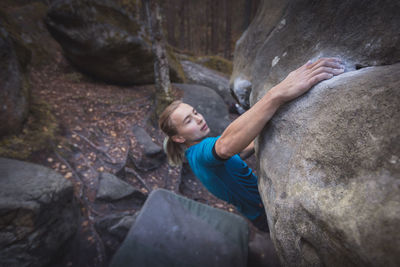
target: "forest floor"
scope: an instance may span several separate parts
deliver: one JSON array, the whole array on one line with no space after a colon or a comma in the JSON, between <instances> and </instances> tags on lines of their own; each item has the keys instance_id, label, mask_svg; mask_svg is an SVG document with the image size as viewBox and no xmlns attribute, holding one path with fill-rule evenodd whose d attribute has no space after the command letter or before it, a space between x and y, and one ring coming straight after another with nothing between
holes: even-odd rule
<instances>
[{"instance_id":1,"label":"forest floor","mask_svg":"<svg viewBox=\"0 0 400 267\"><path fill-rule=\"evenodd\" d=\"M129 153L134 157L141 157L142 150L134 136L132 128L135 124L143 127L152 138L154 142L161 146L163 138L161 131L148 123L152 109L155 90L153 85L139 86L116 86L96 81L77 72L59 52L57 59L49 65L37 70L31 70L30 74L32 98L47 103L58 124L58 130L50 149L32 155L29 161L49 167L60 173L73 183L75 195L80 204L82 216L79 230L82 241L79 250L86 255L87 260L82 260L79 266L103 266L105 262L104 255L104 246L93 225L97 220L115 212L120 212L111 204L97 205L95 200L100 173L105 172L117 174L125 167L129 165ZM214 197L203 187L199 181L189 181L191 189L180 193L181 170L165 163L153 171L129 173L122 179L148 195L152 189L163 188L195 200L230 212L237 213L234 207ZM247 162L254 170L256 157L252 156ZM71 266L77 264L67 260L66 266ZM96 260L90 259L90 255L96 255ZM181 92L174 89L176 96ZM232 121L237 115L231 114Z\"/></svg>"}]
</instances>

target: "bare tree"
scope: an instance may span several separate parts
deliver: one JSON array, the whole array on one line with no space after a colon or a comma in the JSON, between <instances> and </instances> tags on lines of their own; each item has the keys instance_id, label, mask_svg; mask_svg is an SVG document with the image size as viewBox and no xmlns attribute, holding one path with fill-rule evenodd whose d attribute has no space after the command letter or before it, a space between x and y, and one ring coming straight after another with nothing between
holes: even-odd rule
<instances>
[{"instance_id":1,"label":"bare tree","mask_svg":"<svg viewBox=\"0 0 400 267\"><path fill-rule=\"evenodd\" d=\"M227 0L224 0L225 18L225 40L224 57L228 59L230 59L231 53L231 49L232 29L232 5L231 1Z\"/></svg>"},{"instance_id":2,"label":"bare tree","mask_svg":"<svg viewBox=\"0 0 400 267\"><path fill-rule=\"evenodd\" d=\"M152 42L152 50L155 56L154 61L155 85L156 89L155 108L155 115L153 119L158 118L161 113L165 108L168 105L173 101L171 90L171 86L169 72L169 68L164 39L162 32L162 19L161 15L160 6L157 2L157 0L142 0L142 2L146 12L147 22L148 27Z\"/></svg>"},{"instance_id":3,"label":"bare tree","mask_svg":"<svg viewBox=\"0 0 400 267\"><path fill-rule=\"evenodd\" d=\"M179 43L179 47L183 50L185 47L185 0L181 0L179 10L180 22L179 35L180 33L179 39L180 37Z\"/></svg>"}]
</instances>

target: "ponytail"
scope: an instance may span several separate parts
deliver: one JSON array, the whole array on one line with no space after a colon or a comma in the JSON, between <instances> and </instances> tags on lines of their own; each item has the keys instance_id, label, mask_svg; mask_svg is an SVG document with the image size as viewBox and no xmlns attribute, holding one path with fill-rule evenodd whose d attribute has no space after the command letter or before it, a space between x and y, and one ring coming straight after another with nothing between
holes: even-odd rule
<instances>
[{"instance_id":1,"label":"ponytail","mask_svg":"<svg viewBox=\"0 0 400 267\"><path fill-rule=\"evenodd\" d=\"M167 155L168 163L172 166L179 166L183 163L185 158L184 155L185 148L183 144L178 143L174 142L171 138L167 136L164 140L163 147Z\"/></svg>"},{"instance_id":2,"label":"ponytail","mask_svg":"<svg viewBox=\"0 0 400 267\"><path fill-rule=\"evenodd\" d=\"M176 128L171 121L170 116L182 102L178 100L171 103L163 112L160 116L159 121L159 128L168 136L164 139L163 146L164 150L167 155L168 163L173 166L179 166L183 163L185 156L184 154L185 150L185 145L180 143L175 142L170 138L177 133Z\"/></svg>"}]
</instances>

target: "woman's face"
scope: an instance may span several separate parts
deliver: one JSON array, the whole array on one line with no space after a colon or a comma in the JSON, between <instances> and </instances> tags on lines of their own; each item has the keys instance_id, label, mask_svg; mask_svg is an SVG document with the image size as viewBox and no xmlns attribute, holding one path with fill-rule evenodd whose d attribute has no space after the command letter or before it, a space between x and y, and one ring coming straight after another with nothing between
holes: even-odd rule
<instances>
[{"instance_id":1,"label":"woman's face","mask_svg":"<svg viewBox=\"0 0 400 267\"><path fill-rule=\"evenodd\" d=\"M196 111L193 107L187 104L181 103L170 116L171 121L175 126L177 130L177 135L172 136L172 140L179 143L185 143L188 145L192 145L199 142L207 136L210 131L202 115Z\"/></svg>"}]
</instances>

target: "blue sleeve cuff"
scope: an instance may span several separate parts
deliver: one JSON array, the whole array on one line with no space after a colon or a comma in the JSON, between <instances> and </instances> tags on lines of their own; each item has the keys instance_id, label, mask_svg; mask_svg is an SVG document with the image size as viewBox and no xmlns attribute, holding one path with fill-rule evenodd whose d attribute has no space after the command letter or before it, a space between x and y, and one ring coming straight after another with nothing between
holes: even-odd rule
<instances>
[{"instance_id":1,"label":"blue sleeve cuff","mask_svg":"<svg viewBox=\"0 0 400 267\"><path fill-rule=\"evenodd\" d=\"M216 152L215 147L215 143L217 142L215 142L212 148L212 153L214 157L218 160L222 161L226 161L228 159L224 159L219 156Z\"/></svg>"}]
</instances>

